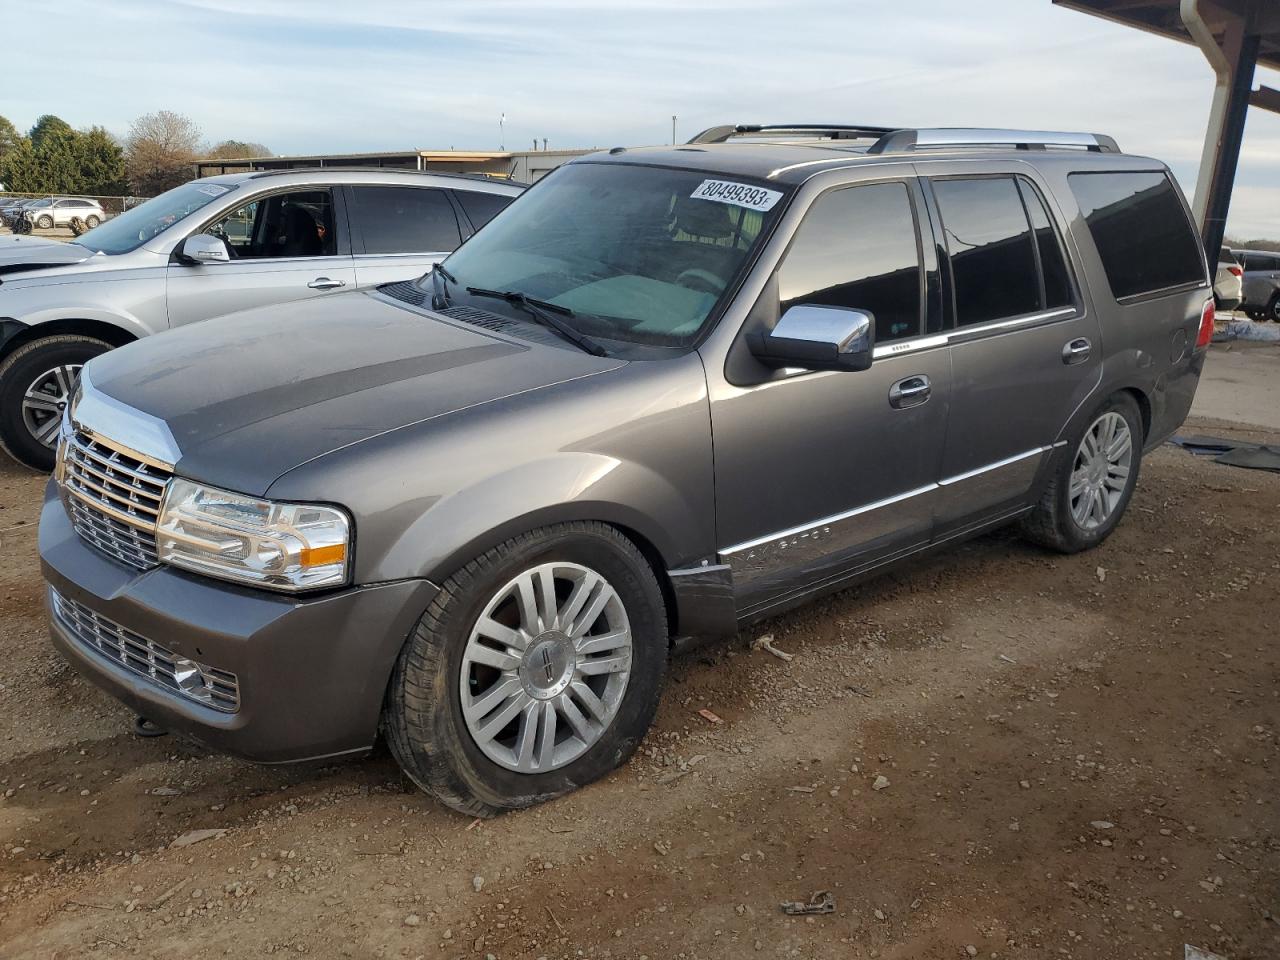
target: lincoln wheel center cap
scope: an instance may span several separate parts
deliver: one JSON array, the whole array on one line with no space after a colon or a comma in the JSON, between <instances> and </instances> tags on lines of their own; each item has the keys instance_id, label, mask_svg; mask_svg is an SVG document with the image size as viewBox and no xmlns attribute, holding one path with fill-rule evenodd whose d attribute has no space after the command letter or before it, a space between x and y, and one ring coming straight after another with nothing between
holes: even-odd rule
<instances>
[{"instance_id":1,"label":"lincoln wheel center cap","mask_svg":"<svg viewBox=\"0 0 1280 960\"><path fill-rule=\"evenodd\" d=\"M550 699L558 695L568 687L574 675L577 660L573 642L567 635L558 631L550 631L535 638L524 653L519 670L520 681L530 697L540 700Z\"/></svg>"}]
</instances>

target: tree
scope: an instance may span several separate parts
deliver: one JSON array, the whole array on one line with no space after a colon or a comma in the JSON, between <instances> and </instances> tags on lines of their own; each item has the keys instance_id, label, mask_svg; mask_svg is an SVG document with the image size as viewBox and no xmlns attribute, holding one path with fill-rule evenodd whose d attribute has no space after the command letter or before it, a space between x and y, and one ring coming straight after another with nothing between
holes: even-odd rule
<instances>
[{"instance_id":1,"label":"tree","mask_svg":"<svg viewBox=\"0 0 1280 960\"><path fill-rule=\"evenodd\" d=\"M201 138L200 130L191 119L171 111L161 110L138 118L133 124L126 142L125 154L127 175L134 192L144 196L157 194L180 184L191 178Z\"/></svg>"},{"instance_id":2,"label":"tree","mask_svg":"<svg viewBox=\"0 0 1280 960\"><path fill-rule=\"evenodd\" d=\"M44 190L42 175L29 139L21 136L14 146L7 150L0 160L0 180L8 191L23 193L38 193Z\"/></svg>"},{"instance_id":3,"label":"tree","mask_svg":"<svg viewBox=\"0 0 1280 960\"><path fill-rule=\"evenodd\" d=\"M206 155L206 159L241 159L273 156L272 152L264 145L260 143L231 140L225 140L208 148Z\"/></svg>"},{"instance_id":4,"label":"tree","mask_svg":"<svg viewBox=\"0 0 1280 960\"><path fill-rule=\"evenodd\" d=\"M76 144L81 182L80 191L91 195L119 195L125 193L125 164L124 153L115 138L102 127L95 126L78 134Z\"/></svg>"},{"instance_id":5,"label":"tree","mask_svg":"<svg viewBox=\"0 0 1280 960\"><path fill-rule=\"evenodd\" d=\"M56 116L46 114L38 118L28 135L34 148L38 149L51 137L74 135L74 130L67 122Z\"/></svg>"},{"instance_id":6,"label":"tree","mask_svg":"<svg viewBox=\"0 0 1280 960\"><path fill-rule=\"evenodd\" d=\"M0 115L0 161L10 151L16 147L19 141L23 139L21 135L11 121Z\"/></svg>"}]
</instances>

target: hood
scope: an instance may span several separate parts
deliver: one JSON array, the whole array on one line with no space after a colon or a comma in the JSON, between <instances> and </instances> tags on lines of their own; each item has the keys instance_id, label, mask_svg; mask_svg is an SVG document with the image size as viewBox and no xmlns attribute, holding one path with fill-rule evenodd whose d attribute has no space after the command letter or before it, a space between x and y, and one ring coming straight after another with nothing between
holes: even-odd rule
<instances>
[{"instance_id":1,"label":"hood","mask_svg":"<svg viewBox=\"0 0 1280 960\"><path fill-rule=\"evenodd\" d=\"M94 391L163 422L177 451L176 470L180 475L248 494L264 495L275 478L310 459L389 431L467 408L621 366L622 361L590 356L577 350L501 337L487 330L426 312L404 308L375 293L351 292L288 305L252 310L147 338L94 359L85 371Z\"/></svg>"},{"instance_id":2,"label":"hood","mask_svg":"<svg viewBox=\"0 0 1280 960\"><path fill-rule=\"evenodd\" d=\"M0 283L6 274L70 265L84 261L95 255L93 251L74 243L66 243L33 236L12 235L0 238Z\"/></svg>"}]
</instances>

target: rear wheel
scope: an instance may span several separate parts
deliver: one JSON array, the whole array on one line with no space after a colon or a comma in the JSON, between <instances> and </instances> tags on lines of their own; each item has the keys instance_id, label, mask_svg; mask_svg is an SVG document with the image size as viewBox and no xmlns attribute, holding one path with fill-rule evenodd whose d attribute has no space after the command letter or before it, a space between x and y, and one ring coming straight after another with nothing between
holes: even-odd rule
<instances>
[{"instance_id":1,"label":"rear wheel","mask_svg":"<svg viewBox=\"0 0 1280 960\"><path fill-rule=\"evenodd\" d=\"M0 445L16 459L28 466L46 471L52 468L62 413L68 403L82 367L90 359L112 348L107 342L84 336L64 335L37 340L14 351L0 366Z\"/></svg>"},{"instance_id":2,"label":"rear wheel","mask_svg":"<svg viewBox=\"0 0 1280 960\"><path fill-rule=\"evenodd\" d=\"M1083 430L1067 445L1071 455L1061 456L1036 508L1022 523L1022 531L1028 539L1060 552L1073 553L1096 546L1108 537L1120 520L1131 498L1139 473L1143 440L1142 419L1135 400L1128 393L1118 393L1099 406Z\"/></svg>"},{"instance_id":3,"label":"rear wheel","mask_svg":"<svg viewBox=\"0 0 1280 960\"><path fill-rule=\"evenodd\" d=\"M91 229L96 227L101 223L101 219L95 215L91 214L85 218L85 223L87 227Z\"/></svg>"},{"instance_id":4,"label":"rear wheel","mask_svg":"<svg viewBox=\"0 0 1280 960\"><path fill-rule=\"evenodd\" d=\"M1265 316L1274 322L1280 323L1280 293L1277 293L1271 300L1266 309Z\"/></svg>"},{"instance_id":5,"label":"rear wheel","mask_svg":"<svg viewBox=\"0 0 1280 960\"><path fill-rule=\"evenodd\" d=\"M667 656L666 615L656 577L636 547L616 529L600 523L576 522L538 530L509 540L472 561L445 583L402 652L388 690L384 727L393 754L412 781L451 807L469 815L486 816L531 805L565 794L610 772L629 757L650 726L656 709Z\"/></svg>"}]
</instances>

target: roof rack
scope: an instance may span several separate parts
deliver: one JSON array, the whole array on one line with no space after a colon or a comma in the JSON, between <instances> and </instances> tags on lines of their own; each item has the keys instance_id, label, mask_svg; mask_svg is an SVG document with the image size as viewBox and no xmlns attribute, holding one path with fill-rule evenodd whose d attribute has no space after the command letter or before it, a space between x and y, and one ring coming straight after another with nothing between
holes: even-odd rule
<instances>
[{"instance_id":1,"label":"roof rack","mask_svg":"<svg viewBox=\"0 0 1280 960\"><path fill-rule=\"evenodd\" d=\"M213 174L212 177L247 173L249 179L255 179L292 174L376 173L427 176L467 180L478 180L490 182L516 182L503 175L478 172L466 172L442 171L404 167L358 165L346 166L337 164L328 166L285 167L243 171L233 171L227 174Z\"/></svg>"},{"instance_id":2,"label":"roof rack","mask_svg":"<svg viewBox=\"0 0 1280 960\"><path fill-rule=\"evenodd\" d=\"M867 139L881 139L899 128L867 125L815 124L727 124L708 128L686 142L690 144L723 143L736 136L791 134L840 140Z\"/></svg>"},{"instance_id":3,"label":"roof rack","mask_svg":"<svg viewBox=\"0 0 1280 960\"><path fill-rule=\"evenodd\" d=\"M1109 153L1121 153L1118 143L1109 135L1088 133L971 128L922 128L890 131L869 148L868 152L874 154L944 147L975 146L1009 147L1021 150L1036 150L1061 147L1082 148L1090 152Z\"/></svg>"}]
</instances>

